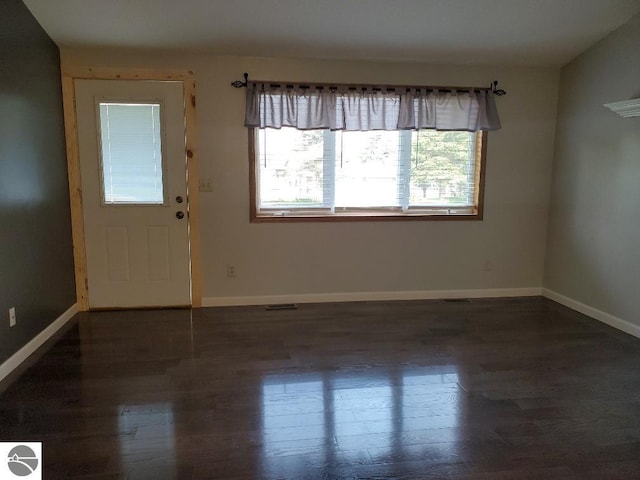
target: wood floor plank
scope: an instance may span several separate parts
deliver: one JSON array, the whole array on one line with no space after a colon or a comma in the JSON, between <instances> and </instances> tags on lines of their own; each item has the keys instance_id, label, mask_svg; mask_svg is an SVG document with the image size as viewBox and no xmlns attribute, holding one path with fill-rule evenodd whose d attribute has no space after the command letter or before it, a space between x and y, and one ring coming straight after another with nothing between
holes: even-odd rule
<instances>
[{"instance_id":1,"label":"wood floor plank","mask_svg":"<svg viewBox=\"0 0 640 480\"><path fill-rule=\"evenodd\" d=\"M18 378L0 386L0 441L44 441L44 478L109 479L411 479L434 478L469 479L640 478L640 341L544 298L510 298L451 303L437 301L375 302L298 305L296 310L268 311L263 307L235 307L180 310L93 312L79 314L58 341Z\"/></svg>"}]
</instances>

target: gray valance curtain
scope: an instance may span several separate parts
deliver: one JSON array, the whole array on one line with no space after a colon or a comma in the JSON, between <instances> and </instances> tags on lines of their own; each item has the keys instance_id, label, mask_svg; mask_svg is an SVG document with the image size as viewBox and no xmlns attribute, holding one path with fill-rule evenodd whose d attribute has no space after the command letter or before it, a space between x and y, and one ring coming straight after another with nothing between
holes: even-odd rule
<instances>
[{"instance_id":1,"label":"gray valance curtain","mask_svg":"<svg viewBox=\"0 0 640 480\"><path fill-rule=\"evenodd\" d=\"M293 127L301 130L318 129L357 131L380 130L413 130L426 129L471 131L496 130L501 128L493 94L485 89L455 90L402 89L398 91L387 89L328 87L275 86L261 83L247 85L245 121L247 127L270 128Z\"/></svg>"}]
</instances>

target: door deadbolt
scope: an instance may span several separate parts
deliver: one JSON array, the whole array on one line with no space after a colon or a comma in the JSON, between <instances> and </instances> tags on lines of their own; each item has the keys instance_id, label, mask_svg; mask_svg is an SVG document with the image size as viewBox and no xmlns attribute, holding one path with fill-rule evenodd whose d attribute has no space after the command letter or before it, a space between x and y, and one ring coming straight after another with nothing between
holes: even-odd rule
<instances>
[{"instance_id":1,"label":"door deadbolt","mask_svg":"<svg viewBox=\"0 0 640 480\"><path fill-rule=\"evenodd\" d=\"M177 196L175 200L176 200L176 202L180 204L184 201L182 196Z\"/></svg>"}]
</instances>

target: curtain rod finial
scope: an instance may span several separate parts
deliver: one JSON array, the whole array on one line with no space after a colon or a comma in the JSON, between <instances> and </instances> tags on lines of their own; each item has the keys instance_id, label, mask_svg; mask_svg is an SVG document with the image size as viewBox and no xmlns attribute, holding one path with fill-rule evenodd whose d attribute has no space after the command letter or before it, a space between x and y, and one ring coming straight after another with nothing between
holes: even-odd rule
<instances>
[{"instance_id":1,"label":"curtain rod finial","mask_svg":"<svg viewBox=\"0 0 640 480\"><path fill-rule=\"evenodd\" d=\"M237 80L231 83L232 86L236 88L248 87L248 77L249 75L246 71L243 75L244 79L244 82Z\"/></svg>"},{"instance_id":2,"label":"curtain rod finial","mask_svg":"<svg viewBox=\"0 0 640 480\"><path fill-rule=\"evenodd\" d=\"M496 80L495 79L492 83L490 88L492 93L497 96L502 96L506 95L507 92L505 90L497 88L498 84L498 81Z\"/></svg>"}]
</instances>

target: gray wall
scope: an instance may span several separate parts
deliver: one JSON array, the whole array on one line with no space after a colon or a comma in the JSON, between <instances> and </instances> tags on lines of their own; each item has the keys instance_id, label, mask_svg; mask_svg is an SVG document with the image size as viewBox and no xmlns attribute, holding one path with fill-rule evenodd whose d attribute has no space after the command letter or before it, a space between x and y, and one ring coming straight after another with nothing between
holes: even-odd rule
<instances>
[{"instance_id":1,"label":"gray wall","mask_svg":"<svg viewBox=\"0 0 640 480\"><path fill-rule=\"evenodd\" d=\"M602 104L640 97L640 14L562 69L554 168L544 282L545 287L572 299L627 321L640 325L640 280L640 118L622 118L605 108Z\"/></svg>"},{"instance_id":2,"label":"gray wall","mask_svg":"<svg viewBox=\"0 0 640 480\"><path fill-rule=\"evenodd\" d=\"M60 77L59 51L20 0L0 0L0 299L0 364L75 303L74 275ZM8 310L12 306L17 308L18 325L9 329Z\"/></svg>"}]
</instances>

